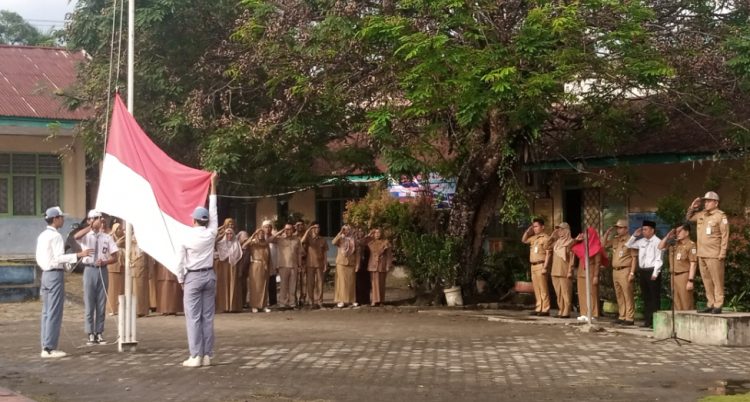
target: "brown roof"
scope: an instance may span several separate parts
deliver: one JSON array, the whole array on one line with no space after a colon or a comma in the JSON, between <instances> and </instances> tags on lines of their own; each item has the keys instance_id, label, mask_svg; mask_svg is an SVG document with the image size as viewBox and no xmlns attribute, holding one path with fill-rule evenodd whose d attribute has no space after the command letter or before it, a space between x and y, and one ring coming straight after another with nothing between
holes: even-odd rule
<instances>
[{"instance_id":1,"label":"brown roof","mask_svg":"<svg viewBox=\"0 0 750 402\"><path fill-rule=\"evenodd\" d=\"M18 46L0 45L0 116L70 120L83 120L89 117L89 112L82 109L73 111L69 110L62 104L60 96L55 94L66 89L75 83L78 64L86 60L86 55L82 52L74 52L61 48L53 48Z\"/></svg>"}]
</instances>

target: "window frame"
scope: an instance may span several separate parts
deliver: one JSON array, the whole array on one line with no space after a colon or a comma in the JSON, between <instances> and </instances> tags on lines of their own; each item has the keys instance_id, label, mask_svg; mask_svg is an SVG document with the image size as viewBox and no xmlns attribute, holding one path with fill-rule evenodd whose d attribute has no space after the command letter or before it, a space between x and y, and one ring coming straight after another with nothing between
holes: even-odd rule
<instances>
[{"instance_id":1,"label":"window frame","mask_svg":"<svg viewBox=\"0 0 750 402\"><path fill-rule=\"evenodd\" d=\"M0 173L0 178L6 179L8 184L7 203L8 209L6 213L0 212L0 217L32 217L41 215L49 206L42 206L42 180L49 179L57 179L59 183L57 197L59 201L59 207L64 208L63 202L64 188L64 168L63 163L60 159L60 155L52 153L9 152L1 152L0 154L9 155L9 173ZM14 201L13 196L14 176L23 177L34 177L34 203L31 214L14 214ZM14 173L13 155L34 155L34 173ZM53 156L59 160L59 167L60 169L58 174L48 173L40 173L39 157L43 155L46 156Z\"/></svg>"}]
</instances>

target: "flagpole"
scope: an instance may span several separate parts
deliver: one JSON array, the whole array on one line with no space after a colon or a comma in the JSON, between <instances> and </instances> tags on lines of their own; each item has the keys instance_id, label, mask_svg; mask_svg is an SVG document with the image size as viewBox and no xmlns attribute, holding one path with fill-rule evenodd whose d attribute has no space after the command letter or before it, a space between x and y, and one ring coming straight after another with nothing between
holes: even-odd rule
<instances>
[{"instance_id":1,"label":"flagpole","mask_svg":"<svg viewBox=\"0 0 750 402\"><path fill-rule=\"evenodd\" d=\"M136 314L132 292L131 261L132 226L130 222L126 222L125 267L125 292L124 303L125 307L123 313L120 317L120 324L117 329L123 332L119 333L118 344L118 350L121 352L128 350L134 353L137 345L136 336L136 329L135 318ZM134 20L135 0L128 0L128 27L127 92L127 107L132 116L134 113L133 103L134 97Z\"/></svg>"}]
</instances>

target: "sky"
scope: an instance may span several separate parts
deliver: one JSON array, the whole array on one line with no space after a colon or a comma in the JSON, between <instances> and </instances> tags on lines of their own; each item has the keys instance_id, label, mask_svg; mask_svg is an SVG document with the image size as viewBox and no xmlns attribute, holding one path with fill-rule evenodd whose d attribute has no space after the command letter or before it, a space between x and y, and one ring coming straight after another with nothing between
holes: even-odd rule
<instances>
[{"instance_id":1,"label":"sky","mask_svg":"<svg viewBox=\"0 0 750 402\"><path fill-rule=\"evenodd\" d=\"M0 10L9 10L17 13L37 28L44 32L48 31L53 25L57 28L62 28L64 23L66 13L72 12L75 6L76 0L0 0Z\"/></svg>"}]
</instances>

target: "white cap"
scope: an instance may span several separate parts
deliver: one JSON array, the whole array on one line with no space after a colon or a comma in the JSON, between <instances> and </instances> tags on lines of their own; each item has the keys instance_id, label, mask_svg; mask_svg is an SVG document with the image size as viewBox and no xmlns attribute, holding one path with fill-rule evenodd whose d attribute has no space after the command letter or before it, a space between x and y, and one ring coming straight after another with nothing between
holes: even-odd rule
<instances>
[{"instance_id":1,"label":"white cap","mask_svg":"<svg viewBox=\"0 0 750 402\"><path fill-rule=\"evenodd\" d=\"M714 200L719 201L719 196L716 192L710 191L708 192L707 192L703 198L705 200Z\"/></svg>"},{"instance_id":2,"label":"white cap","mask_svg":"<svg viewBox=\"0 0 750 402\"><path fill-rule=\"evenodd\" d=\"M93 218L97 218L102 216L102 214L98 211L94 209L93 209L89 211L87 216L89 219Z\"/></svg>"},{"instance_id":3,"label":"white cap","mask_svg":"<svg viewBox=\"0 0 750 402\"><path fill-rule=\"evenodd\" d=\"M63 216L67 216L67 214L63 213L63 212L59 206L55 206L47 209L45 213L45 219L54 218L54 217Z\"/></svg>"}]
</instances>

